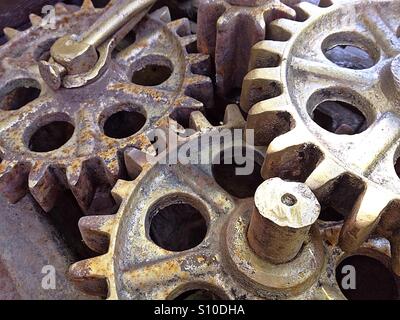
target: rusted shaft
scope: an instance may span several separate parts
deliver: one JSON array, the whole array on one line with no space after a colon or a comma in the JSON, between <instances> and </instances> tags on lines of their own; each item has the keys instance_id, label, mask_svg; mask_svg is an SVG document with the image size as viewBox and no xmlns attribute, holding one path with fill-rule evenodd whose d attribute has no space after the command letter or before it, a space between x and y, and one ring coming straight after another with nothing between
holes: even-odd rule
<instances>
[{"instance_id":1,"label":"rusted shaft","mask_svg":"<svg viewBox=\"0 0 400 320\"><path fill-rule=\"evenodd\" d=\"M248 231L248 240L251 247L257 255L273 263L278 264L284 263L289 261L296 257L308 236L311 225L317 220L320 212L320 206L316 198L309 188L304 184L300 183L283 181L279 178L273 178L262 183L258 188L255 194L255 203Z\"/></svg>"}]
</instances>

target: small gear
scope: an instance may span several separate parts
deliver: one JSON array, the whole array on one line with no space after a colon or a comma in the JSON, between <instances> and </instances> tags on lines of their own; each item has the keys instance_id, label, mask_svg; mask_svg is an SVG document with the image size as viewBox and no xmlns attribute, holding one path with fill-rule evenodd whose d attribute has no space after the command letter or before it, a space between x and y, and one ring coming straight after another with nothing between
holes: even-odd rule
<instances>
[{"instance_id":1,"label":"small gear","mask_svg":"<svg viewBox=\"0 0 400 320\"><path fill-rule=\"evenodd\" d=\"M244 80L240 107L248 114L247 129L255 129L255 141L257 145L269 146L261 174L266 179L277 176L287 179L305 182L316 194L323 205L332 207L345 218L340 237L340 245L346 252L354 252L374 232L388 238L391 242L393 270L400 275L398 230L400 226L399 212L400 198L400 182L395 166L399 154L400 96L399 76L400 46L398 17L400 13L399 1L333 1L321 7L304 2L295 6L300 21L281 19L272 22L268 28L271 39L260 42L252 50L249 73ZM342 118L335 116L340 113Z\"/></svg>"},{"instance_id":2,"label":"small gear","mask_svg":"<svg viewBox=\"0 0 400 320\"><path fill-rule=\"evenodd\" d=\"M5 33L10 40L0 48L0 134L0 191L12 202L17 201L29 190L44 210L49 211L54 205L61 189L68 188L73 192L80 206L86 214L98 214L115 212L116 206L109 192L118 178L124 177L126 171L122 159L123 151L128 147L135 147L143 150L152 148L147 134L170 117L181 123L187 122L191 111L213 106L213 89L211 80L205 76L209 70L209 57L195 52L196 36L191 33L189 19L170 21L169 10L164 7L148 15L121 43L112 58L107 70L99 79L82 88L53 90L42 81L36 62L48 58L49 49L56 39L66 34L79 34L93 23L105 9L95 9L89 0L85 0L81 8L74 6L56 5L56 22L54 31L44 24L40 17L31 14L32 27L22 33L6 27Z\"/></svg>"},{"instance_id":3,"label":"small gear","mask_svg":"<svg viewBox=\"0 0 400 320\"><path fill-rule=\"evenodd\" d=\"M201 2L199 6L198 17L198 50L215 58L216 80L217 92L222 97L230 97L234 98L235 94L239 94L243 79L247 71L251 47L258 42L265 39L268 34L267 29L268 24L272 21L279 18L295 18L296 12L288 6L301 2L298 0L284 1L276 0L207 0ZM319 1L310 0L310 2L318 3Z\"/></svg>"}]
</instances>

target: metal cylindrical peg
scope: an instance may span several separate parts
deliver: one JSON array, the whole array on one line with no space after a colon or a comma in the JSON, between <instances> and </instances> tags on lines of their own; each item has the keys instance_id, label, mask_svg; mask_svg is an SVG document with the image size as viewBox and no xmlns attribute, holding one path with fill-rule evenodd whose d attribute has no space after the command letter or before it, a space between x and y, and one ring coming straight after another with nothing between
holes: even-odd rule
<instances>
[{"instance_id":1,"label":"metal cylindrical peg","mask_svg":"<svg viewBox=\"0 0 400 320\"><path fill-rule=\"evenodd\" d=\"M255 194L255 203L247 235L250 246L257 255L275 264L280 264L291 261L300 251L308 236L309 230L318 218L320 211L320 206L315 196L309 188L304 183L290 182L284 181L279 178L273 178L262 183L258 188Z\"/></svg>"}]
</instances>

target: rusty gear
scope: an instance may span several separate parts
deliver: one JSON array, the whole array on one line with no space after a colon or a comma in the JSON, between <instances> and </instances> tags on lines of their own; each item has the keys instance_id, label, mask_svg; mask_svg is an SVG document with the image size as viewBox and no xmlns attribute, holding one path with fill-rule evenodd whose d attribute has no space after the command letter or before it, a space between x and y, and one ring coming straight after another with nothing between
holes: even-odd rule
<instances>
[{"instance_id":1,"label":"rusty gear","mask_svg":"<svg viewBox=\"0 0 400 320\"><path fill-rule=\"evenodd\" d=\"M73 264L70 269L70 276L79 288L87 293L114 299L174 299L198 289L209 299L344 299L332 271L344 254L334 246L324 248L317 225L312 226L310 234L304 234L304 247L295 259L277 265L261 258L249 247L246 237L253 205L253 198L239 198L233 196L216 183L213 165L183 165L151 164L144 160L146 155L136 156L140 151L135 150L126 152L127 167L140 173L134 182L119 181L113 190L113 194L121 204L120 209L116 215L83 217L80 222L80 228L85 242L89 247L103 255ZM158 228L155 232L152 226L157 216L177 212L182 216L189 214L185 206L195 207L203 218L205 227L200 238L190 245L184 242L183 247L175 247L176 243L168 245L158 238L163 230L167 232L167 239L183 240L183 233L174 234L170 227ZM190 143L195 142L198 137L222 128L240 128L245 124L236 106L228 106L224 126L214 129L200 113L194 112L191 116L191 126L202 132L185 140ZM311 210L311 224L319 214L319 206L309 189L302 184L279 181L275 181L274 189L289 189L300 194L297 207L293 207L294 213L302 209ZM201 223L191 215L190 237L193 241ZM334 232L325 227L325 237L334 242ZM218 154L221 150L202 148L202 153ZM266 198L280 206L286 206L279 198ZM387 247L368 245L379 251L384 251ZM180 209L176 208L161 212L175 205L181 205ZM262 154L256 153L257 161L262 161ZM173 220L172 224L181 226L182 222ZM329 250L330 256L325 255L325 250Z\"/></svg>"},{"instance_id":2,"label":"rusty gear","mask_svg":"<svg viewBox=\"0 0 400 320\"><path fill-rule=\"evenodd\" d=\"M241 105L248 114L247 129L255 129L256 145L269 145L262 171L264 179L277 176L291 180L304 181L316 194L323 205L330 206L343 215L345 220L340 236L340 245L347 252L354 252L374 231L391 240L393 270L400 275L398 231L399 227L400 181L394 167L399 153L399 132L400 116L398 107L400 94L398 83L400 51L400 41L398 35L400 8L398 1L340 1L332 1L330 6L319 7L308 3L300 3L295 7L301 21L282 19L271 22L268 30L272 40L262 41L253 48L250 63L250 73L244 78ZM353 121L335 118L334 105L341 104L341 108L351 112ZM345 58L350 55L358 57L359 61ZM364 119L364 125L358 120Z\"/></svg>"},{"instance_id":3,"label":"rusty gear","mask_svg":"<svg viewBox=\"0 0 400 320\"><path fill-rule=\"evenodd\" d=\"M222 97L230 97L234 98L235 94L239 94L243 79L247 71L251 47L258 42L265 39L268 34L267 29L268 24L272 21L279 18L295 18L296 12L288 6L301 2L298 0L281 1L279 0L205 0L200 3L198 14L198 50L215 58L216 80L217 92ZM310 0L310 2L320 2L314 0Z\"/></svg>"},{"instance_id":4,"label":"rusty gear","mask_svg":"<svg viewBox=\"0 0 400 320\"><path fill-rule=\"evenodd\" d=\"M2 99L0 107L0 159L0 190L10 201L15 202L29 190L45 211L49 211L54 205L61 189L70 188L84 212L88 214L110 213L117 208L109 192L118 178L124 177L125 168L122 164L121 156L125 148L151 149L151 142L145 135L170 117L182 123L187 122L192 111L212 106L213 90L211 80L204 75L208 72L209 61L206 55L193 53L197 37L191 33L188 19L170 21L168 9L160 9L147 16L130 35L131 39L116 51L107 71L95 82L78 89L51 90L40 77L37 66L37 61L48 58L48 51L54 40L68 33L79 33L95 21L103 10L94 8L91 2L86 0L80 8L58 4L56 8L57 17L55 30L50 30L43 26L41 17L30 15L33 26L22 33L6 27L5 32L10 41L0 48L0 95Z\"/></svg>"}]
</instances>

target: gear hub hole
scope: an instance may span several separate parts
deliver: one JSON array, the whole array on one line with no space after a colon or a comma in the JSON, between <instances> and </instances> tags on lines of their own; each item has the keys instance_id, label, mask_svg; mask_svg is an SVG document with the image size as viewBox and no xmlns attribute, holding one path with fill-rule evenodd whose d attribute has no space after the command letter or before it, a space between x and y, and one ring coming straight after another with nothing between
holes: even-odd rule
<instances>
[{"instance_id":1,"label":"gear hub hole","mask_svg":"<svg viewBox=\"0 0 400 320\"><path fill-rule=\"evenodd\" d=\"M168 80L171 76L173 72L173 66L170 60L165 57L156 55L158 56L148 56L144 57L138 61L136 63L132 77L132 82L135 84L145 86L156 86L161 84Z\"/></svg>"},{"instance_id":2,"label":"gear hub hole","mask_svg":"<svg viewBox=\"0 0 400 320\"><path fill-rule=\"evenodd\" d=\"M10 83L2 90L0 90L0 109L7 111L17 110L23 107L34 100L38 98L41 92L39 84L32 80L17 80Z\"/></svg>"},{"instance_id":3,"label":"gear hub hole","mask_svg":"<svg viewBox=\"0 0 400 320\"><path fill-rule=\"evenodd\" d=\"M360 133L364 131L368 128L367 120L363 113L356 107L348 103L340 101L324 101L315 108L312 117L313 119L319 126L328 131L336 134L347 135L352 135Z\"/></svg>"},{"instance_id":4,"label":"gear hub hole","mask_svg":"<svg viewBox=\"0 0 400 320\"><path fill-rule=\"evenodd\" d=\"M398 299L398 289L396 276L379 260L365 255L354 255L344 259L336 268L336 280L342 292L348 300L393 300Z\"/></svg>"},{"instance_id":5,"label":"gear hub hole","mask_svg":"<svg viewBox=\"0 0 400 320\"><path fill-rule=\"evenodd\" d=\"M29 149L34 152L47 152L55 150L59 148L69 141L72 136L74 132L74 126L70 123L66 121L54 121L42 126L34 132L29 141Z\"/></svg>"},{"instance_id":6,"label":"gear hub hole","mask_svg":"<svg viewBox=\"0 0 400 320\"><path fill-rule=\"evenodd\" d=\"M174 203L160 209L156 209L151 215L150 224L150 237L152 241L162 248L170 251L179 252L193 248L200 244L205 238L207 231L207 222L203 215L195 208L191 204L181 202L179 203Z\"/></svg>"},{"instance_id":7,"label":"gear hub hole","mask_svg":"<svg viewBox=\"0 0 400 320\"><path fill-rule=\"evenodd\" d=\"M246 198L254 196L254 194L258 186L264 181L261 175L261 166L254 156L251 156L247 153L245 148L242 148L242 156L237 161L235 156L237 152L235 147L230 150L222 151L219 155L219 159L212 167L213 176L217 183L226 191L233 196L239 198ZM247 166L253 166L253 170L248 174L241 174L237 169L244 168ZM246 161L243 163L243 158Z\"/></svg>"},{"instance_id":8,"label":"gear hub hole","mask_svg":"<svg viewBox=\"0 0 400 320\"><path fill-rule=\"evenodd\" d=\"M115 113L108 117L104 124L103 128L105 135L112 138L119 139L126 138L133 135L138 132L142 129L146 122L146 117L142 113L135 110L122 110Z\"/></svg>"}]
</instances>

